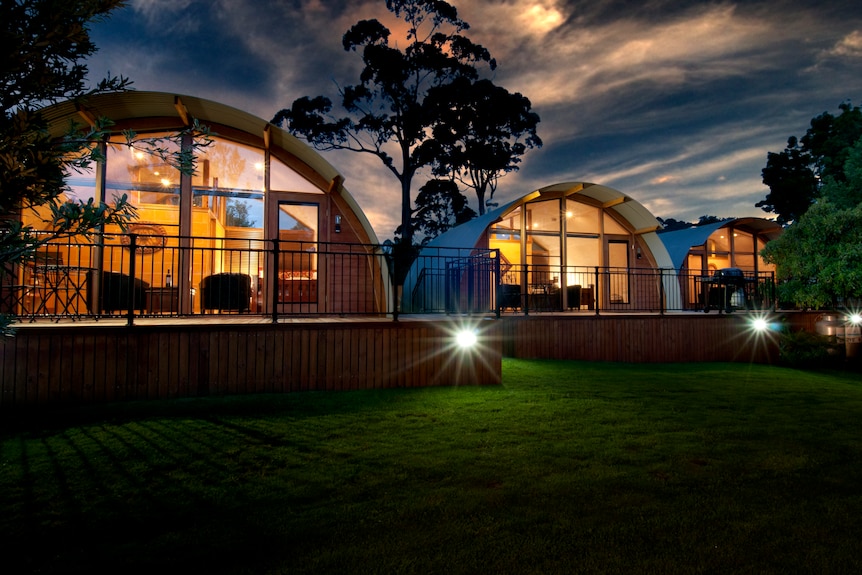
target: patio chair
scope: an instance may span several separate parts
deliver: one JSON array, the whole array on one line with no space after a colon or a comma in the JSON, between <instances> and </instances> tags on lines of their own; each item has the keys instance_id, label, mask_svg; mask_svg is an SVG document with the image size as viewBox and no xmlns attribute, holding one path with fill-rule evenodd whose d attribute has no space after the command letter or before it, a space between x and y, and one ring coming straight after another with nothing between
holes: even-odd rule
<instances>
[{"instance_id":1,"label":"patio chair","mask_svg":"<svg viewBox=\"0 0 862 575\"><path fill-rule=\"evenodd\" d=\"M566 287L567 293L567 305L569 309L581 309L581 285L571 285Z\"/></svg>"},{"instance_id":2,"label":"patio chair","mask_svg":"<svg viewBox=\"0 0 862 575\"><path fill-rule=\"evenodd\" d=\"M94 284L97 270L90 270L87 277L87 307L96 313L106 313L125 312L131 308L140 312L145 311L145 293L149 287L149 283L122 273L107 271L102 272L99 289L100 295L98 304L92 299L95 293Z\"/></svg>"},{"instance_id":3,"label":"patio chair","mask_svg":"<svg viewBox=\"0 0 862 575\"><path fill-rule=\"evenodd\" d=\"M213 310L247 312L250 308L251 286L251 279L249 275L238 273L229 273L225 272L207 276L201 282L201 314Z\"/></svg>"},{"instance_id":4,"label":"patio chair","mask_svg":"<svg viewBox=\"0 0 862 575\"><path fill-rule=\"evenodd\" d=\"M521 298L521 286L518 284L501 284L498 288L498 304L501 309L511 308L514 311L522 307Z\"/></svg>"}]
</instances>

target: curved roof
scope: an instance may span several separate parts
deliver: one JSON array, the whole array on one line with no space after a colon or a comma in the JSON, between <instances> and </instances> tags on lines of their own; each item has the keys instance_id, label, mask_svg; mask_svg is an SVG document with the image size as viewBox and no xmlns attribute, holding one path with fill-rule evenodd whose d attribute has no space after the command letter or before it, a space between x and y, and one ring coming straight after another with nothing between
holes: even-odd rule
<instances>
[{"instance_id":1,"label":"curved roof","mask_svg":"<svg viewBox=\"0 0 862 575\"><path fill-rule=\"evenodd\" d=\"M578 195L590 198L595 203L606 209L610 209L618 213L622 219L630 224L636 234L655 231L661 227L657 219L641 204L625 194L615 189L602 185L584 182L565 182L547 186L536 191L540 196L549 196L564 195L568 197ZM534 195L530 200L537 199Z\"/></svg>"},{"instance_id":2,"label":"curved roof","mask_svg":"<svg viewBox=\"0 0 862 575\"><path fill-rule=\"evenodd\" d=\"M673 263L673 267L678 269L682 267L691 248L703 245L715 231L724 228L731 227L763 236L770 240L777 238L784 229L774 221L761 218L747 217L745 218L733 219L671 232L660 233L659 237L667 250Z\"/></svg>"},{"instance_id":3,"label":"curved roof","mask_svg":"<svg viewBox=\"0 0 862 575\"><path fill-rule=\"evenodd\" d=\"M64 135L71 122L93 124L97 118L107 118L116 124L118 129L129 127L138 131L157 131L182 129L196 119L203 125L216 125L212 132L230 139L236 139L232 131L248 135L263 146L282 150L290 156L289 164L324 193L337 192L353 210L372 242L377 243L377 237L366 217L354 199L342 185L343 176L312 148L284 130L250 113L216 102L193 96L168 93L131 90L97 95L78 101L65 101L45 108L42 112L52 134L58 137Z\"/></svg>"},{"instance_id":4,"label":"curved roof","mask_svg":"<svg viewBox=\"0 0 862 575\"><path fill-rule=\"evenodd\" d=\"M579 196L586 198L588 203L616 212L623 221L627 222L636 235L643 235L654 256L659 267L670 267L670 259L666 253L662 244L647 235L659 229L662 225L643 205L618 190L602 185L585 182L563 182L544 187L452 229L429 242L428 246L438 248L460 248L476 246L478 242L489 226L523 204L542 199Z\"/></svg>"},{"instance_id":5,"label":"curved roof","mask_svg":"<svg viewBox=\"0 0 862 575\"><path fill-rule=\"evenodd\" d=\"M431 240L427 245L428 247L443 248L466 248L475 246L489 226L514 209L521 201L515 200L453 228Z\"/></svg>"}]
</instances>

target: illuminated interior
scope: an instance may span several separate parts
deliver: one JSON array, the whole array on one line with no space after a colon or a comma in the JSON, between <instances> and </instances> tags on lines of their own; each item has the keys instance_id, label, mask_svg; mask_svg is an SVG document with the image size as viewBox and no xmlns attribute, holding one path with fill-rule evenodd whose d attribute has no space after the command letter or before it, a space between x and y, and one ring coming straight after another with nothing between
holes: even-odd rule
<instances>
[{"instance_id":1,"label":"illuminated interior","mask_svg":"<svg viewBox=\"0 0 862 575\"><path fill-rule=\"evenodd\" d=\"M499 221L491 225L489 232L489 248L500 250L503 269L516 270L526 268L530 271L529 284L547 284L560 288L564 277L565 285L590 285L589 274L596 266L626 268L631 265L629 253L634 240L633 231L604 209L579 198L554 198L526 203L507 214Z\"/></svg>"}]
</instances>

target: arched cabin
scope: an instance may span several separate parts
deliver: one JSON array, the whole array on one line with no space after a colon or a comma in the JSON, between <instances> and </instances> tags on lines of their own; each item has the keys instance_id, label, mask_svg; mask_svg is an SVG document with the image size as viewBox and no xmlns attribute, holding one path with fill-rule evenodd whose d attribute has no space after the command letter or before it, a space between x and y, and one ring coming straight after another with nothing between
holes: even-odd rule
<instances>
[{"instance_id":1,"label":"arched cabin","mask_svg":"<svg viewBox=\"0 0 862 575\"><path fill-rule=\"evenodd\" d=\"M610 187L586 182L564 182L539 189L442 234L430 242L423 254L441 254L437 258L420 255L405 283L402 298L403 310L415 311L481 309L496 295L463 288L463 277L471 277L457 268L470 268L472 259L459 248L468 248L476 252L499 250L500 280L496 296L503 308L526 308L538 311L608 309L625 310L660 309L661 289L640 289L638 271L672 267L670 256L656 233L661 224L645 207L630 197ZM668 277L663 288L672 292L678 291L676 282ZM471 279L472 285L484 284Z\"/></svg>"},{"instance_id":2,"label":"arched cabin","mask_svg":"<svg viewBox=\"0 0 862 575\"><path fill-rule=\"evenodd\" d=\"M156 92L129 91L92 96L83 103L68 101L46 108L43 113L52 135L61 138L73 124L87 128L103 118L110 121L108 138L100 145L103 161L68 178L67 199L112 202L114 197L125 194L138 213L125 234L116 226L93 236L56 241L40 249L31 264L16 272L22 295L4 307L16 315L117 314L132 308L139 313L193 314L202 312L297 313L305 314L350 312L371 313L385 310L389 283L385 264L376 247L378 240L365 215L343 184L343 176L314 150L280 128L244 111L199 97ZM189 128L195 120L210 130L212 143L196 150L196 172L186 175L147 151L128 146L124 132L133 132L136 139L169 137ZM51 281L46 272L64 273L68 286L52 291L53 302L36 302L39 282ZM21 219L38 229L46 229L44 206L34 214L25 209ZM158 143L174 153L189 145L189 140L166 139Z\"/></svg>"}]
</instances>

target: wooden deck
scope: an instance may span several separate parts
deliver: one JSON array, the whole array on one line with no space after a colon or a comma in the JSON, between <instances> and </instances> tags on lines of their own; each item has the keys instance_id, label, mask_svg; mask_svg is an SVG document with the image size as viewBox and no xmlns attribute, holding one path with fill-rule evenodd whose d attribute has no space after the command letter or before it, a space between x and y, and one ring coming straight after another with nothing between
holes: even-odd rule
<instances>
[{"instance_id":1,"label":"wooden deck","mask_svg":"<svg viewBox=\"0 0 862 575\"><path fill-rule=\"evenodd\" d=\"M249 319L239 321L141 322L130 328L115 322L21 325L16 336L0 347L0 410L28 406L251 393L342 390L443 385L479 385L500 384L501 360L497 322L482 321L480 345L471 350L458 349L453 338L458 321L313 320L276 323Z\"/></svg>"},{"instance_id":2,"label":"wooden deck","mask_svg":"<svg viewBox=\"0 0 862 575\"><path fill-rule=\"evenodd\" d=\"M131 328L122 320L20 324L17 335L0 346L0 410L60 404L86 404L113 401L253 393L273 393L457 385L487 385L500 384L502 357L637 362L687 362L720 361L776 363L778 350L776 334L757 334L750 328L751 314L596 315L588 313L526 315L506 314L500 318L429 316L402 316L402 320L346 318L282 319L277 323L262 317L142 318ZM456 347L453 334L464 324L479 332L479 344L469 351Z\"/></svg>"},{"instance_id":3,"label":"wooden deck","mask_svg":"<svg viewBox=\"0 0 862 575\"><path fill-rule=\"evenodd\" d=\"M675 313L664 315L649 314L555 315L511 316L502 321L503 356L519 358L602 361L644 363L700 362L738 362L773 363L777 361L778 348L776 335L772 333L756 333L751 326L753 315L742 313L727 314Z\"/></svg>"}]
</instances>

